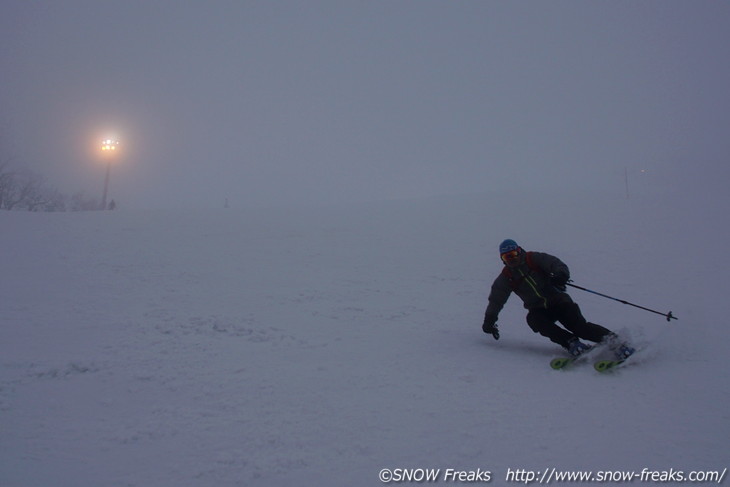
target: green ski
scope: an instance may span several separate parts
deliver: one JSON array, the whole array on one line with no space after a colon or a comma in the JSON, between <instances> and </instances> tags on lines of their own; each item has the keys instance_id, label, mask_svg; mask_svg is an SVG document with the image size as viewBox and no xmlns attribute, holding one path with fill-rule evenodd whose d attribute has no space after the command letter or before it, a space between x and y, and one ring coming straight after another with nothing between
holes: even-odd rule
<instances>
[{"instance_id":1,"label":"green ski","mask_svg":"<svg viewBox=\"0 0 730 487\"><path fill-rule=\"evenodd\" d=\"M621 364L625 362L625 359L621 360L601 360L594 363L594 369L599 372L604 373L614 369Z\"/></svg>"},{"instance_id":2,"label":"green ski","mask_svg":"<svg viewBox=\"0 0 730 487\"><path fill-rule=\"evenodd\" d=\"M568 357L559 357L551 360L550 364L551 368L557 370L562 369L572 364L576 359Z\"/></svg>"}]
</instances>

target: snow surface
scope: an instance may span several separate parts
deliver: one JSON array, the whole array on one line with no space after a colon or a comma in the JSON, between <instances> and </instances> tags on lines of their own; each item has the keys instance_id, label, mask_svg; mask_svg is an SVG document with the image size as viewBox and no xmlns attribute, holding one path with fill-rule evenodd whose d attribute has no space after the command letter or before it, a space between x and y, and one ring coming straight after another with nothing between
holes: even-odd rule
<instances>
[{"instance_id":1,"label":"snow surface","mask_svg":"<svg viewBox=\"0 0 730 487\"><path fill-rule=\"evenodd\" d=\"M513 194L448 197L345 207L265 210L128 211L48 214L0 212L0 486L57 486L375 486L381 468L449 468L492 471L492 485L504 485L507 469L623 470L721 470L729 465L730 399L727 357L727 200L658 195L627 199L600 195L517 197ZM662 317L577 290L570 292L588 318L627 335L643 349L630 366L602 376L588 366L554 372L547 364L561 349L528 329L520 302L513 296L500 317L502 339L498 342L480 332L487 292L500 267L496 248L503 238L514 238L528 249L554 253L570 266L575 283L664 312L672 310L680 320L667 323Z\"/></svg>"}]
</instances>

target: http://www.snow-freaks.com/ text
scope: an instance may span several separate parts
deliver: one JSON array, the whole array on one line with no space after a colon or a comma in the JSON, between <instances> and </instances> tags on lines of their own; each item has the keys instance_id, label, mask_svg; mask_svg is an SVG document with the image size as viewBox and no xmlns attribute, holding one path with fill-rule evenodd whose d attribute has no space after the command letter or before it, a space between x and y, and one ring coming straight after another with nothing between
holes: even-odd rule
<instances>
[{"instance_id":1,"label":"http://www.snow-freaks.com/ text","mask_svg":"<svg viewBox=\"0 0 730 487\"><path fill-rule=\"evenodd\" d=\"M721 484L725 478L728 469L719 470L697 470L687 471L674 469L658 470L647 468L640 470L608 470L578 471L561 470L555 467L536 470L509 467L501 477L504 482L522 484L553 484L582 482L599 483L666 483ZM464 483L489 483L499 479L493 470L480 468L467 470L448 468L382 468L378 475L381 483L436 483L441 482L449 484Z\"/></svg>"}]
</instances>

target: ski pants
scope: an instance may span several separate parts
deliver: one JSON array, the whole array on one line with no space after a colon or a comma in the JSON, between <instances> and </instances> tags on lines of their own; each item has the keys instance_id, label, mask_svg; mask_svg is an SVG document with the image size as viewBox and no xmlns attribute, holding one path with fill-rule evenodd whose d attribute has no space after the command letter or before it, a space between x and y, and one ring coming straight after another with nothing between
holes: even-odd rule
<instances>
[{"instance_id":1,"label":"ski pants","mask_svg":"<svg viewBox=\"0 0 730 487\"><path fill-rule=\"evenodd\" d=\"M570 300L566 302L562 302L548 308L537 308L529 310L526 318L529 326L535 332L566 348L570 340L576 337L593 342L598 342L613 332L600 325L587 322L576 303ZM557 325L556 321L560 322L564 328Z\"/></svg>"}]
</instances>

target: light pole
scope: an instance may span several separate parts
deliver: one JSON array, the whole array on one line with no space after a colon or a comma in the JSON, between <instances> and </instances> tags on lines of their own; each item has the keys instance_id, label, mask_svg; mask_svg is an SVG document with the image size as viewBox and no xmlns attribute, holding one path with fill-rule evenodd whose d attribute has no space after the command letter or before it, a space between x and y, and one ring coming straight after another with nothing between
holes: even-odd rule
<instances>
[{"instance_id":1,"label":"light pole","mask_svg":"<svg viewBox=\"0 0 730 487\"><path fill-rule=\"evenodd\" d=\"M119 147L119 141L112 139L104 139L101 148L103 158L107 161L106 170L101 208L103 210L107 210L107 198L110 175L111 163L117 152Z\"/></svg>"}]
</instances>

